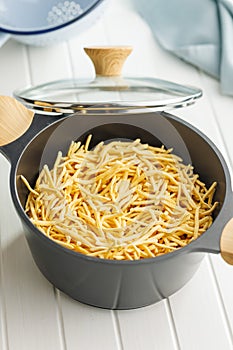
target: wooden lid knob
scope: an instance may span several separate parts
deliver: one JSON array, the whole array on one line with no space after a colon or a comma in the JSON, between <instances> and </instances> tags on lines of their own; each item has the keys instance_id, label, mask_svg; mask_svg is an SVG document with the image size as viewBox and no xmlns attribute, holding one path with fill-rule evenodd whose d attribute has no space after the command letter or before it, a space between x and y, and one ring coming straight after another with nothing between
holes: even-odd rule
<instances>
[{"instance_id":1,"label":"wooden lid knob","mask_svg":"<svg viewBox=\"0 0 233 350\"><path fill-rule=\"evenodd\" d=\"M107 76L120 76L123 65L126 59L132 51L132 47L128 46L118 46L120 47L113 46L113 47L110 46L106 47L88 47L84 48L84 50L88 56L89 56L93 63L95 68L96 75Z\"/></svg>"}]
</instances>

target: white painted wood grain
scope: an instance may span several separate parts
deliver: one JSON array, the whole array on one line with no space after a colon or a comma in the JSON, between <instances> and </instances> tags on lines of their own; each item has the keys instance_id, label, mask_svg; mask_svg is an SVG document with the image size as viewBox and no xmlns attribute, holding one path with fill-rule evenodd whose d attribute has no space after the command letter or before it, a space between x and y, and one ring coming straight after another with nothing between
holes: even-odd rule
<instances>
[{"instance_id":1,"label":"white painted wood grain","mask_svg":"<svg viewBox=\"0 0 233 350\"><path fill-rule=\"evenodd\" d=\"M191 280L179 291L171 297L169 299L173 315L180 344L180 349L183 350L189 349L190 350L203 350L207 349L216 350L222 349L229 350L233 348L231 337L226 320L216 288L215 281L210 271L207 260L206 258L201 264L200 268Z\"/></svg>"},{"instance_id":2,"label":"white painted wood grain","mask_svg":"<svg viewBox=\"0 0 233 350\"><path fill-rule=\"evenodd\" d=\"M0 349L3 350L7 349L8 347L7 325L6 316L6 306L5 299L3 291L3 266L2 253L2 249L0 252ZM1 248L1 244L0 243L0 246ZM0 232L1 234L1 230ZM1 238L0 241L1 242Z\"/></svg>"},{"instance_id":3,"label":"white painted wood grain","mask_svg":"<svg viewBox=\"0 0 233 350\"><path fill-rule=\"evenodd\" d=\"M25 85L29 83L29 74L27 64L26 54L26 50L23 45L19 44L12 40L10 40L1 48L0 55L0 95L12 95L14 89L22 87L22 84Z\"/></svg>"},{"instance_id":4,"label":"white painted wood grain","mask_svg":"<svg viewBox=\"0 0 233 350\"><path fill-rule=\"evenodd\" d=\"M217 280L217 286L219 289L220 297L223 304L223 308L225 313L226 313L226 318L231 331L231 336L233 340L233 292L232 294L233 286L233 270L231 265L229 265L219 256L212 255L211 257L211 261L213 268L216 280Z\"/></svg>"},{"instance_id":5,"label":"white painted wood grain","mask_svg":"<svg viewBox=\"0 0 233 350\"><path fill-rule=\"evenodd\" d=\"M117 315L120 327L122 341L124 345L125 349L129 349L142 350L146 349L167 350L178 350L178 344L175 332L171 318L170 311L167 307L166 301L162 301L147 307L134 310L122 311L118 311Z\"/></svg>"},{"instance_id":6,"label":"white painted wood grain","mask_svg":"<svg viewBox=\"0 0 233 350\"><path fill-rule=\"evenodd\" d=\"M71 77L71 71L69 63L69 57L68 53L66 49L66 43L61 43L57 45L49 47L27 47L28 58L29 60L29 65L31 76L31 83L34 85L40 84L55 80L63 79Z\"/></svg>"},{"instance_id":7,"label":"white painted wood grain","mask_svg":"<svg viewBox=\"0 0 233 350\"><path fill-rule=\"evenodd\" d=\"M2 180L0 184L1 201L0 206L1 218L0 222L1 244L2 266L2 281L1 292L5 310L7 337L9 348L13 350L22 349L61 349L60 344L60 336L58 332L57 319L57 311L54 296L53 288L50 284L41 274L35 265L29 252L21 225L10 198L8 182L9 174L9 163L0 155L0 165Z\"/></svg>"},{"instance_id":8,"label":"white painted wood grain","mask_svg":"<svg viewBox=\"0 0 233 350\"><path fill-rule=\"evenodd\" d=\"M85 350L93 349L110 350L120 350L118 346L117 332L115 329L111 311L82 304L74 300L62 293L59 293L60 303L64 326L64 331L66 346L67 349L72 350L80 349Z\"/></svg>"}]
</instances>

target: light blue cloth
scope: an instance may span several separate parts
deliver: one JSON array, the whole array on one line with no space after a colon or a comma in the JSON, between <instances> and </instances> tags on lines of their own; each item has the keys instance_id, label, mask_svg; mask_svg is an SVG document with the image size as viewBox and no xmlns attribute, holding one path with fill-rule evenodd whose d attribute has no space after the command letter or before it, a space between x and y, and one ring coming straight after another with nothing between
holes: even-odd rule
<instances>
[{"instance_id":1,"label":"light blue cloth","mask_svg":"<svg viewBox=\"0 0 233 350\"><path fill-rule=\"evenodd\" d=\"M233 0L131 0L134 6L151 27L153 33L162 47L178 56L188 62L198 67L214 77L219 79L222 93L225 94L233 95Z\"/></svg>"}]
</instances>

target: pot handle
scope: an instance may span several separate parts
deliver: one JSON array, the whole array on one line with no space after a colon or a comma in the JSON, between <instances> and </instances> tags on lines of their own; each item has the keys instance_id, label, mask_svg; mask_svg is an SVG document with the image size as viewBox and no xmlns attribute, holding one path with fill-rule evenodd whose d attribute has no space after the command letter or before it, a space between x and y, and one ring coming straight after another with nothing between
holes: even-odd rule
<instances>
[{"instance_id":1,"label":"pot handle","mask_svg":"<svg viewBox=\"0 0 233 350\"><path fill-rule=\"evenodd\" d=\"M7 157L11 164L15 164L24 148L32 139L35 136L47 126L48 126L57 120L66 116L65 113L55 114L34 114L34 112L27 108L20 102L14 98L9 96L0 96L0 131L1 129L0 138L0 152Z\"/></svg>"},{"instance_id":2,"label":"pot handle","mask_svg":"<svg viewBox=\"0 0 233 350\"><path fill-rule=\"evenodd\" d=\"M220 250L222 258L228 263L228 264L233 265L233 218L228 221L223 230L220 240Z\"/></svg>"},{"instance_id":3,"label":"pot handle","mask_svg":"<svg viewBox=\"0 0 233 350\"><path fill-rule=\"evenodd\" d=\"M23 150L26 146L39 132L43 130L50 125L62 118L66 117L65 115L59 116L55 116L44 114L35 114L32 122L28 129L21 136L15 140L3 146L0 146L0 153L1 153L10 161L11 165L15 165L18 160Z\"/></svg>"}]
</instances>

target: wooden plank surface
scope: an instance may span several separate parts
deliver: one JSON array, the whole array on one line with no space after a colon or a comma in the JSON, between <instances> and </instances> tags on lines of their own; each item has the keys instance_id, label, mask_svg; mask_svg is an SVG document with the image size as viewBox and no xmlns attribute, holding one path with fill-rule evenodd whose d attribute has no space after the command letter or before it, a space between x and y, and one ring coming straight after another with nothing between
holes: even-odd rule
<instances>
[{"instance_id":1,"label":"wooden plank surface","mask_svg":"<svg viewBox=\"0 0 233 350\"><path fill-rule=\"evenodd\" d=\"M114 316L114 313L108 310L97 308L82 304L73 300L62 293L59 293L61 310L64 326L64 335L67 349L74 350L78 348L85 350L91 349L94 345L96 349L101 349L106 350L110 349L115 350L120 350L119 343L119 335Z\"/></svg>"},{"instance_id":2,"label":"wooden plank surface","mask_svg":"<svg viewBox=\"0 0 233 350\"><path fill-rule=\"evenodd\" d=\"M206 256L195 276L179 291L167 300L138 310L122 311L103 310L78 303L57 290L41 275L33 261L23 234L21 225L11 201L8 182L10 166L6 159L0 156L0 247L0 350L62 349L60 350L87 349L139 350L144 349L173 350L206 350L233 349L233 269L221 260L220 256ZM220 95L218 82L163 50L155 40L148 26L133 8L133 1L111 0L110 4L100 20L81 35L60 44L42 48L28 47L11 40L0 49L0 94L12 95L14 89L22 87L30 83L37 84L52 80L74 77L94 76L94 70L89 60L83 51L83 46L100 45L132 45L135 49L126 62L123 71L123 75L140 76L150 76L201 87L204 93L203 98L194 105L185 109L173 112L202 130L219 148L226 159L232 174L233 162L233 140L232 136L233 122L232 114L233 106L233 98Z\"/></svg>"},{"instance_id":3,"label":"wooden plank surface","mask_svg":"<svg viewBox=\"0 0 233 350\"><path fill-rule=\"evenodd\" d=\"M163 301L147 307L134 310L124 311L117 311L117 317L119 321L121 337L125 349L133 349L137 350L150 349L156 349L160 350L165 349L175 350L179 349L179 343L177 337L176 331L174 327L173 320L170 310L169 305L167 301Z\"/></svg>"},{"instance_id":4,"label":"wooden plank surface","mask_svg":"<svg viewBox=\"0 0 233 350\"><path fill-rule=\"evenodd\" d=\"M207 256L205 260L201 265L200 268L191 280L178 292L169 298L171 309L176 327L178 338L180 342L180 348L194 350L199 349L232 349L232 340L231 335L218 293L208 262Z\"/></svg>"},{"instance_id":5,"label":"wooden plank surface","mask_svg":"<svg viewBox=\"0 0 233 350\"><path fill-rule=\"evenodd\" d=\"M33 261L27 245L25 239L21 225L10 198L8 181L9 175L9 164L1 156L1 174L5 175L0 183L1 203L1 219L0 223L1 243L1 299L4 312L4 321L5 327L3 336L10 349L61 349L60 335L59 333L56 301L54 297L54 290L50 283L44 278L38 270Z\"/></svg>"}]
</instances>

